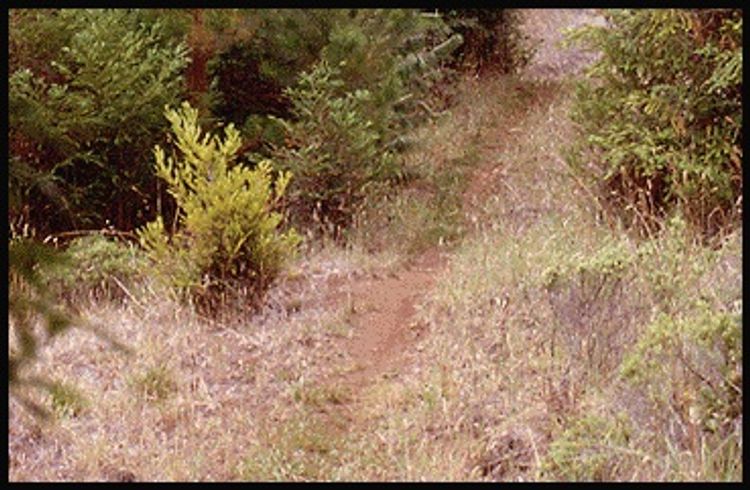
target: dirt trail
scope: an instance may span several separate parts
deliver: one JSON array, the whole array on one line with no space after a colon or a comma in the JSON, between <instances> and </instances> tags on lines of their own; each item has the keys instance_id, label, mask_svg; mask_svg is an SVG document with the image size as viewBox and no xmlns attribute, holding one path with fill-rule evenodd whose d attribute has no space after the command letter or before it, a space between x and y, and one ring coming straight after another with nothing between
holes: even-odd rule
<instances>
[{"instance_id":1,"label":"dirt trail","mask_svg":"<svg viewBox=\"0 0 750 490\"><path fill-rule=\"evenodd\" d=\"M350 290L353 313L352 320L356 335L351 339L347 348L351 357L357 360L360 368L351 373L344 382L352 386L359 386L394 368L397 363L400 354L408 350L418 337L419 331L413 320L417 305L424 297L434 284L436 276L444 267L445 259L438 250L433 248L412 261L407 267L387 277L372 278L353 284Z\"/></svg>"},{"instance_id":2,"label":"dirt trail","mask_svg":"<svg viewBox=\"0 0 750 490\"><path fill-rule=\"evenodd\" d=\"M327 302L347 309L347 318L352 330L351 338L339 338L339 347L354 364L354 368L328 376L323 383L335 389L344 388L349 395L319 413L329 435L346 438L353 432L367 431L367 419L360 408L370 390L385 378L396 378L405 373L413 361L412 350L431 332L415 318L419 305L428 297L441 273L448 266L450 255L436 246L414 258L400 269L334 281ZM582 66L590 62L593 57L574 48L562 48L559 44L562 29L588 23L600 23L604 20L591 10L524 11L524 29L538 48L535 55L517 83L509 85L514 90L524 91L523 83L548 80L556 81L579 72ZM506 169L499 166L497 156L515 144L514 128L488 121L487 127L482 127L484 142L479 146L480 161L469 177L465 191L461 197L463 219L468 232L479 230L482 203L495 193ZM548 99L536 93L531 102L533 106L549 104Z\"/></svg>"},{"instance_id":3,"label":"dirt trail","mask_svg":"<svg viewBox=\"0 0 750 490\"><path fill-rule=\"evenodd\" d=\"M434 246L396 271L345 277L333 275L333 284L321 285L322 306L349 308L347 318L352 328L352 338L336 337L337 346L356 363L356 368L334 374L325 379L324 384L349 388L350 400L339 404L328 404L322 420L329 429L321 433L333 436L347 432L369 430L354 411L367 393L385 375L397 376L410 366L410 352L431 331L416 322L418 307L429 295L449 263L449 254ZM222 444L216 440L225 437L233 440L225 443L226 454L219 452L218 459L225 458L229 461L244 454L242 443L234 440L235 435L244 431L249 420L263 420L275 400L276 392L259 396L256 386L254 363L261 358L258 346L273 335L273 330L262 331L257 338L247 338L229 329L214 336L222 338L207 348L194 346L203 330L192 336L173 336L175 356L194 348L194 378L189 382L197 388L190 396L207 400L190 406L191 417L197 417L196 427L205 427L206 433L200 433L200 442L206 441L206 448L191 444L184 449L186 461L194 453L217 454L213 448ZM526 33L540 42L538 51L521 79L556 79L576 72L591 57L573 49L562 49L555 44L561 39L561 29L587 22L601 22L601 18L586 10L545 10L524 11ZM483 200L494 193L505 169L492 157L517 143L511 127L493 128L481 136L487 140L479 147L480 161L467 184L467 190L461 198L469 231ZM208 478L225 479L233 477L233 464L216 464ZM131 469L127 451L109 451L107 459ZM135 447L159 447L158 443L140 442L145 437L135 432L139 439L132 442ZM48 445L43 448L51 454L48 461L59 461L58 448ZM134 320L120 328L133 328L133 335L146 335L136 328L141 324ZM163 414L154 408L154 421L183 415ZM224 368L206 375L203 368L211 363ZM285 351L280 348L272 352L274 360L282 357ZM170 422L172 427L178 427L177 434L189 434L192 429L181 432L179 423ZM248 419L249 407L259 413ZM174 318L164 313L165 322L175 322ZM219 408L228 414L216 419ZM123 439L130 435L122 424ZM149 438L158 433L156 429L146 434ZM258 401L264 399L271 400L267 406ZM488 104L504 102L499 100L487 100ZM141 468L132 468L140 478ZM117 437L122 432L111 430ZM115 404L111 410L120 410ZM277 423L271 418L269 425ZM534 102L544 104L544 99Z\"/></svg>"},{"instance_id":4,"label":"dirt trail","mask_svg":"<svg viewBox=\"0 0 750 490\"><path fill-rule=\"evenodd\" d=\"M392 369L402 367L401 360L423 332L414 322L416 307L427 295L435 284L436 278L447 264L447 257L436 248L432 248L411 261L408 266L386 277L380 276L361 278L341 287L337 295L340 301L345 298L352 314L351 323L354 330L353 338L348 340L343 349L357 362L358 368L343 375L339 382L351 388L356 399L356 392ZM591 10L532 10L524 12L523 28L537 47L536 53L521 78L556 80L575 73L594 58L590 54L573 48L564 48L559 45L564 29L588 23L603 24L603 19ZM465 217L470 222L474 209L487 194L500 169L489 159L483 158L482 164L476 169L462 198ZM488 145L482 153L501 151L499 147Z\"/></svg>"}]
</instances>

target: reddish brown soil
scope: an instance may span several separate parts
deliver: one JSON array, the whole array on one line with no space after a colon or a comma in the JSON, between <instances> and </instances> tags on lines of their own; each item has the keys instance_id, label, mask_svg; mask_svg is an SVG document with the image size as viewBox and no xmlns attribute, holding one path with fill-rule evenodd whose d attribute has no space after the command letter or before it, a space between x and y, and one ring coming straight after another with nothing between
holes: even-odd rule
<instances>
[{"instance_id":1,"label":"reddish brown soil","mask_svg":"<svg viewBox=\"0 0 750 490\"><path fill-rule=\"evenodd\" d=\"M358 368L347 375L343 382L352 387L357 387L398 366L402 354L410 349L417 340L420 332L419 326L415 324L416 305L421 301L434 285L436 275L445 265L444 258L437 249L431 249L412 261L407 267L386 277L378 276L359 281L351 285L349 289L352 313L351 322L354 329L354 334L345 347L352 358L357 362Z\"/></svg>"},{"instance_id":2,"label":"reddish brown soil","mask_svg":"<svg viewBox=\"0 0 750 490\"><path fill-rule=\"evenodd\" d=\"M335 284L333 302L349 305L354 333L352 338L344 341L344 350L356 361L358 368L343 375L339 381L356 392L390 370L403 368L404 356L424 332L420 325L415 324L416 306L427 296L447 261L436 247L415 258L406 268L386 276L376 275ZM524 28L533 40L539 43L538 49L525 73L532 78L555 79L578 71L583 64L591 61L592 56L574 48L562 49L559 44L563 27L579 25L586 22L603 22L593 11L555 10L550 12L524 11ZM483 164L476 169L462 197L465 219L469 222L476 219L477 206L490 194L504 171L488 155L503 150L503 142L508 142L509 134L496 135L482 148ZM543 104L544 100L534 100L534 104Z\"/></svg>"}]
</instances>

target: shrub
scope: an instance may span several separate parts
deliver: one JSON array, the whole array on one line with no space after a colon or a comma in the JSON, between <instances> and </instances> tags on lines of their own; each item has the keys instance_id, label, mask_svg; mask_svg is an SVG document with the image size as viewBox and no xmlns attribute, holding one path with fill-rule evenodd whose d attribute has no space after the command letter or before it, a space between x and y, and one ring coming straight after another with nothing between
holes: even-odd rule
<instances>
[{"instance_id":1,"label":"shrub","mask_svg":"<svg viewBox=\"0 0 750 490\"><path fill-rule=\"evenodd\" d=\"M65 252L72 266L69 270L49 276L52 283L56 285L59 293L74 301L81 295L88 295L98 299L105 298L122 298L126 293L122 288L133 283L144 275L147 267L146 257L140 248L133 244L119 241L99 234L77 238L71 241Z\"/></svg>"},{"instance_id":2,"label":"shrub","mask_svg":"<svg viewBox=\"0 0 750 490\"><path fill-rule=\"evenodd\" d=\"M625 241L609 242L592 253L571 255L544 272L542 279L545 295L552 312L552 356L556 355L554 349L558 345L573 359L585 366L585 372L605 376L618 366L624 351L633 341L636 325L645 315L645 306L635 286L634 262L635 256Z\"/></svg>"},{"instance_id":3,"label":"shrub","mask_svg":"<svg viewBox=\"0 0 750 490\"><path fill-rule=\"evenodd\" d=\"M359 9L335 23L329 35L329 41L321 53L321 59L340 70L340 77L344 84L345 91L368 90L372 96L364 103L367 116L385 144L390 143L400 135L403 129L412 125L416 116L422 116L432 87L441 81L441 68L462 41L459 35L447 42L451 32L439 17L425 16L413 9Z\"/></svg>"},{"instance_id":4,"label":"shrub","mask_svg":"<svg viewBox=\"0 0 750 490\"><path fill-rule=\"evenodd\" d=\"M713 310L705 303L699 302L693 312L675 316L660 314L649 326L635 347L623 362L621 369L622 375L647 393L648 397L663 413L676 412L684 425L697 424L702 430L718 433L725 436L735 430L742 413L742 343L741 314Z\"/></svg>"},{"instance_id":5,"label":"shrub","mask_svg":"<svg viewBox=\"0 0 750 490\"><path fill-rule=\"evenodd\" d=\"M250 115L271 114L281 117L289 116L290 102L282 90L294 85L302 72L310 71L316 63L326 60L331 66L341 66L341 77L348 90L367 89L373 92L373 108L390 107L403 95L399 83L404 81L398 68L405 57L418 55L443 41L450 31L438 17L426 17L412 9L304 9L278 9L245 12L241 14L243 27L252 31L252 35L231 41L212 61L210 67L217 81L217 101L216 112L227 120L241 126Z\"/></svg>"},{"instance_id":6,"label":"shrub","mask_svg":"<svg viewBox=\"0 0 750 490\"><path fill-rule=\"evenodd\" d=\"M174 198L178 207L175 231L168 236L162 218L158 218L138 231L139 238L154 262L159 273L179 292L208 306L239 285L247 290L251 301L259 299L281 268L284 262L294 251L299 239L294 230L280 231L283 217L278 210L291 175L283 171L272 185L271 164L262 161L254 170L234 161L237 150L241 145L240 133L230 124L225 129L224 139L203 133L197 122L198 112L185 101L179 109L166 108L165 114L170 123L181 157L166 157L163 149L157 145L154 150L157 175L167 183L169 192Z\"/></svg>"},{"instance_id":7,"label":"shrub","mask_svg":"<svg viewBox=\"0 0 750 490\"><path fill-rule=\"evenodd\" d=\"M661 311L670 314L691 308L691 301L706 292L701 291L700 280L709 270L717 257L717 251L700 245L690 231L686 222L679 214L666 220L660 233L651 239L639 244L637 255L642 264L642 276L649 290L651 298Z\"/></svg>"},{"instance_id":8,"label":"shrub","mask_svg":"<svg viewBox=\"0 0 750 490\"><path fill-rule=\"evenodd\" d=\"M160 22L142 23L137 12L125 9L71 9L47 12L15 14L13 26L14 70L9 79L10 157L10 187L24 205L12 210L12 218L29 222L42 232L56 231L84 226L103 227L107 219L119 229L133 228L138 220L147 220L154 178L147 165L149 152L162 128L161 108L179 96L181 89L181 73L187 62L186 46L167 40Z\"/></svg>"},{"instance_id":9,"label":"shrub","mask_svg":"<svg viewBox=\"0 0 750 490\"><path fill-rule=\"evenodd\" d=\"M369 90L358 90L341 94L343 82L339 77L340 70L323 61L310 72L303 75L297 87L288 90L296 122L280 121L286 128L287 145L276 148L272 157L278 168L295 174L295 181L290 189L289 204L295 216L303 222L313 220L323 227L332 229L337 236L349 224L353 216L364 202L370 188L397 175L397 169L393 155L384 149L378 133L364 111L364 107L372 99Z\"/></svg>"},{"instance_id":10,"label":"shrub","mask_svg":"<svg viewBox=\"0 0 750 490\"><path fill-rule=\"evenodd\" d=\"M608 25L604 27L588 26L573 37L603 55L590 69L589 78L579 85L573 117L580 125L583 136L569 161L571 167L598 189L604 206L615 215L647 232L659 226L659 219L675 209L681 209L693 228L711 236L726 225L735 223L741 212L742 180L742 15L740 10L701 9L697 10L631 10L606 12Z\"/></svg>"}]
</instances>

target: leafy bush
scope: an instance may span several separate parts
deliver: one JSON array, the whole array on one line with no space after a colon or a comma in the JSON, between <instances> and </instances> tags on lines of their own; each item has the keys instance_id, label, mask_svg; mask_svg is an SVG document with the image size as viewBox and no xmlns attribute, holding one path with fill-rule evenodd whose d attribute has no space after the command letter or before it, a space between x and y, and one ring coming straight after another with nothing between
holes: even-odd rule
<instances>
[{"instance_id":1,"label":"leafy bush","mask_svg":"<svg viewBox=\"0 0 750 490\"><path fill-rule=\"evenodd\" d=\"M198 111L185 102L177 109L166 108L165 114L170 123L181 157L166 157L163 149L157 145L154 151L157 175L167 183L169 193L176 199L178 214L174 232L167 235L161 216L138 231L139 238L154 262L159 273L176 289L203 304L210 305L237 286L247 287L251 301L259 298L277 274L285 261L294 251L300 239L293 230L282 232L280 228L283 218L278 210L291 175L283 171L272 185L271 164L262 161L254 170L234 161L242 139L232 124L225 127L224 138L203 133L198 124Z\"/></svg>"},{"instance_id":2,"label":"leafy bush","mask_svg":"<svg viewBox=\"0 0 750 490\"><path fill-rule=\"evenodd\" d=\"M164 104L173 102L181 91L181 73L187 62L186 47L166 39L160 22L145 24L132 10L72 9L15 16L13 39L15 69L9 81L10 153L10 187L24 205L13 210L12 219L22 220L46 232L85 226L103 227L107 219L119 229L130 228L153 212L151 187L155 180L146 165L148 152L158 139L163 122L160 111ZM35 32L37 26L52 36L47 40Z\"/></svg>"},{"instance_id":3,"label":"leafy bush","mask_svg":"<svg viewBox=\"0 0 750 490\"><path fill-rule=\"evenodd\" d=\"M742 413L742 341L741 314L713 310L704 303L699 303L695 311L685 315L673 316L662 314L650 325L629 356L624 360L621 370L623 376L646 391L653 402L662 410L675 410L683 421L698 424L704 430L727 435L736 429L736 424Z\"/></svg>"},{"instance_id":4,"label":"leafy bush","mask_svg":"<svg viewBox=\"0 0 750 490\"><path fill-rule=\"evenodd\" d=\"M700 284L702 277L706 275L717 259L717 251L700 245L690 231L686 222L679 214L666 220L659 235L640 244L637 253L639 259L642 264L642 276L647 285L651 298L661 311L670 314L691 309L694 298L706 294Z\"/></svg>"},{"instance_id":5,"label":"leafy bush","mask_svg":"<svg viewBox=\"0 0 750 490\"><path fill-rule=\"evenodd\" d=\"M639 455L628 448L631 431L626 417L603 417L592 415L573 420L564 432L551 443L549 452L542 466L542 473L560 481L611 481L620 479L618 473L618 466L630 467L638 463Z\"/></svg>"},{"instance_id":6,"label":"leafy bush","mask_svg":"<svg viewBox=\"0 0 750 490\"><path fill-rule=\"evenodd\" d=\"M295 181L290 189L289 204L295 217L303 222L312 219L323 226L332 228L336 235L348 225L368 194L369 188L398 175L394 156L384 149L380 136L367 116L364 108L372 96L368 89L340 94L344 82L339 78L340 70L323 61L310 72L303 75L297 87L288 90L296 122L280 121L286 128L288 145L275 148L273 158L278 168L295 174Z\"/></svg>"},{"instance_id":7,"label":"leafy bush","mask_svg":"<svg viewBox=\"0 0 750 490\"><path fill-rule=\"evenodd\" d=\"M579 85L573 118L581 125L582 138L568 163L600 192L601 200L611 212L646 231L658 228L660 218L679 207L694 228L709 235L734 222L741 212L742 180L742 14L740 10L701 9L697 10L641 10L607 11L607 27L588 26L573 36L603 55L590 69L589 78Z\"/></svg>"},{"instance_id":8,"label":"leafy bush","mask_svg":"<svg viewBox=\"0 0 750 490\"><path fill-rule=\"evenodd\" d=\"M293 105L285 90L295 86L301 74L312 70L315 64L324 61L340 70L342 93L365 89L372 95L363 108L382 139L395 144L402 134L401 129L415 124L431 114L434 103L444 104L446 78L442 65L461 42L459 36L454 36L449 44L444 44L451 32L438 16L426 16L413 9L373 9L293 10L282 9L241 12L242 28L253 33L230 41L209 64L215 80L215 95L217 102L213 109L218 116L243 128L248 139L241 152L259 151L266 152L269 143L266 129L274 126L268 115L285 118L293 117ZM280 141L269 141L277 146Z\"/></svg>"},{"instance_id":9,"label":"leafy bush","mask_svg":"<svg viewBox=\"0 0 750 490\"><path fill-rule=\"evenodd\" d=\"M365 112L385 144L392 141L401 135L403 129L414 124L414 116L423 116L423 104L429 102L430 89L441 81L441 68L462 41L459 35L447 42L451 32L439 17L425 16L412 9L364 9L353 11L348 18L344 17L335 23L329 35L329 41L321 53L321 59L338 68L345 91L368 90L372 96L365 104Z\"/></svg>"},{"instance_id":10,"label":"leafy bush","mask_svg":"<svg viewBox=\"0 0 750 490\"><path fill-rule=\"evenodd\" d=\"M141 249L130 243L125 243L100 235L91 235L74 239L70 243L65 252L72 267L62 273L51 274L49 278L58 289L60 294L77 302L82 294L98 298L121 298L127 293L121 288L126 287L142 277L147 269L147 260Z\"/></svg>"}]
</instances>

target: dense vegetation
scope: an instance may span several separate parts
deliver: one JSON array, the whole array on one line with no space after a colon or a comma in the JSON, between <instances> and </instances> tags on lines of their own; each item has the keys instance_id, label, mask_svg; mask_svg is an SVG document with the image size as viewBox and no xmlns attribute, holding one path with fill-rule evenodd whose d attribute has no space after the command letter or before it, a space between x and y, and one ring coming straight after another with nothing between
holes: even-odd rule
<instances>
[{"instance_id":1,"label":"dense vegetation","mask_svg":"<svg viewBox=\"0 0 750 490\"><path fill-rule=\"evenodd\" d=\"M600 194L609 211L646 231L657 229L662 218L678 208L697 232L712 235L738 222L742 205L742 14L737 10L706 10L615 11L607 15L608 27L590 27L577 35L593 49L602 52L602 58L588 73L594 81L580 84L575 119L581 126L586 152L574 159L574 166Z\"/></svg>"},{"instance_id":2,"label":"dense vegetation","mask_svg":"<svg viewBox=\"0 0 750 490\"><path fill-rule=\"evenodd\" d=\"M258 311L278 313L284 322L251 334L279 342L266 349L277 360L265 367L257 345L249 346L229 378L248 390L279 383L270 393L281 402L268 417L275 422L244 447L236 473L247 479L466 478L568 480L698 479L735 480L741 477L742 433L742 11L721 9L605 11L603 24L573 31L569 43L601 54L581 78L540 83L515 76L533 55L516 10L308 9L13 9L9 15L9 378L11 395L35 414L70 421L91 408L76 386L34 369L41 349L75 325L92 331L109 346L134 353L83 312L87 305L135 304L144 314L179 305L161 320L178 330L191 328L182 309L198 318L252 324ZM349 297L344 313L289 316L303 308L302 298L279 302L273 284L298 280L308 258L329 245L342 253L361 249L376 260L394 253L405 263L426 249L450 251L452 264L408 328L431 332L419 351L430 361L401 380L375 379L370 404L358 417L370 427L366 434L327 432L331 421L318 423L331 405L346 404L347 394L324 384L298 348L316 353L326 332L340 336L359 307ZM187 413L169 398L175 393L214 401L204 379L178 380L182 366L225 359L207 337L205 350L182 360L178 340L169 360L157 347L159 336L182 340L191 334L167 330L153 337L128 339L149 347L148 367L135 363L128 389L158 411L160 424L179 426Z\"/></svg>"}]
</instances>

